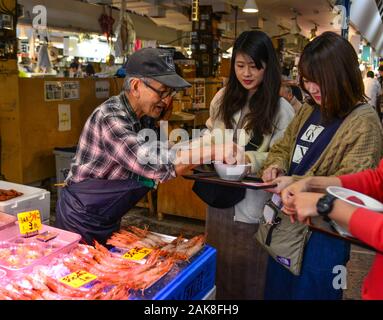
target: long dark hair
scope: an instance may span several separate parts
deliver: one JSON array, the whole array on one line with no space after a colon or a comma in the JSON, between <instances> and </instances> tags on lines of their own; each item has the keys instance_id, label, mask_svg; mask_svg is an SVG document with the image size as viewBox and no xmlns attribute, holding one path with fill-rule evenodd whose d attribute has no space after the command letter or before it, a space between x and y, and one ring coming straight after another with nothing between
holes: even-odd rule
<instances>
[{"instance_id":1,"label":"long dark hair","mask_svg":"<svg viewBox=\"0 0 383 320\"><path fill-rule=\"evenodd\" d=\"M252 58L257 69L263 69L266 64L263 80L250 100L249 105L250 113L246 116L245 121L246 125L245 129L259 135L272 133L273 129L273 121L277 112L279 97L279 93L281 82L280 66L270 38L263 31L245 31L239 35L234 44L229 78L219 110L218 116L224 121L226 128L233 129L233 115L244 107L246 103L248 95L248 90L244 88L238 80L235 73L235 58L238 53L245 54Z\"/></svg>"},{"instance_id":2,"label":"long dark hair","mask_svg":"<svg viewBox=\"0 0 383 320\"><path fill-rule=\"evenodd\" d=\"M351 44L345 39L339 35L333 32L325 32L313 40L313 41L306 45L302 53L298 67L300 78L300 85L303 90L308 93L304 86L303 78L318 84L321 91L321 112L326 120L344 117L353 110L358 102L366 102L366 98L364 94L364 88L363 81L359 66L357 54ZM308 102L314 105L313 99L309 99Z\"/></svg>"}]
</instances>

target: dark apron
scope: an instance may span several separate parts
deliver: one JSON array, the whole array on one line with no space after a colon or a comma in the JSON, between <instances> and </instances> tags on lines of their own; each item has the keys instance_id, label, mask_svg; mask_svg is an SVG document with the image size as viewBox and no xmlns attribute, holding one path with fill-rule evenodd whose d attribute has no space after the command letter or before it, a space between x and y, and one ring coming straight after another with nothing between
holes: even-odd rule
<instances>
[{"instance_id":1,"label":"dark apron","mask_svg":"<svg viewBox=\"0 0 383 320\"><path fill-rule=\"evenodd\" d=\"M151 188L143 186L140 182L133 180L112 180L90 179L64 187L61 193L56 206L56 219L55 226L58 228L78 233L80 234L85 242L89 244L94 244L94 239L103 244L112 234L112 233L119 230L121 219Z\"/></svg>"}]
</instances>

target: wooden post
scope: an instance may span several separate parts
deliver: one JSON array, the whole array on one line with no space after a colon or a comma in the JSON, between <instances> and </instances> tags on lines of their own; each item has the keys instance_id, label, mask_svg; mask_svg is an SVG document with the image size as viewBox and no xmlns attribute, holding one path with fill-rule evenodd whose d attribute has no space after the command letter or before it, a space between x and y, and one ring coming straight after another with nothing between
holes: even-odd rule
<instances>
[{"instance_id":1,"label":"wooden post","mask_svg":"<svg viewBox=\"0 0 383 320\"><path fill-rule=\"evenodd\" d=\"M18 147L20 146L21 132L19 124L20 115L19 106L19 93L18 76L17 59L9 59L7 60L0 60L0 119L1 159L1 166L0 170L7 180L18 182L22 180L21 160L22 156L22 150ZM15 30L0 30L2 36L1 37L4 41L8 41L13 38L16 39L16 16L13 16L14 22L13 26ZM16 0L3 0L4 6L10 10L16 13Z\"/></svg>"}]
</instances>

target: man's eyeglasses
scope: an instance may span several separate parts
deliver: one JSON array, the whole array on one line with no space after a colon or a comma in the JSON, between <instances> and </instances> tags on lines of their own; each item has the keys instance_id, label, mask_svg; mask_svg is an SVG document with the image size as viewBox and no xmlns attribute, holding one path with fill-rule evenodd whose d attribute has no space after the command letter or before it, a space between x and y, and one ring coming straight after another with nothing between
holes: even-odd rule
<instances>
[{"instance_id":1,"label":"man's eyeglasses","mask_svg":"<svg viewBox=\"0 0 383 320\"><path fill-rule=\"evenodd\" d=\"M173 89L165 90L159 90L151 86L150 84L143 80L142 82L146 85L144 86L146 86L152 90L157 93L161 100L166 98L170 96L170 97L174 97L175 96L177 92Z\"/></svg>"}]
</instances>

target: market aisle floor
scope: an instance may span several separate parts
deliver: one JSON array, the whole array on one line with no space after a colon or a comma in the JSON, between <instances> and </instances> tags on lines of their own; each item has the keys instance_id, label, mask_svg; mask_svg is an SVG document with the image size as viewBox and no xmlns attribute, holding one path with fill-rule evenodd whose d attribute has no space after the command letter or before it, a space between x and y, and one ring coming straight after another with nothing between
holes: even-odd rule
<instances>
[{"instance_id":1,"label":"market aisle floor","mask_svg":"<svg viewBox=\"0 0 383 320\"><path fill-rule=\"evenodd\" d=\"M169 215L165 215L163 220L159 221L156 216L150 215L147 209L141 208L133 208L123 219L122 226L133 225L140 227L148 226L150 230L156 232L174 236L182 235L188 238L203 233L205 228L204 221L193 219L174 216ZM348 264L348 279L347 288L344 292L344 299L351 300L360 300L360 289L362 284L362 280L366 275L371 266L375 253L356 246L352 246L350 260ZM51 198L51 216L50 223L53 225L55 217L56 193L52 191Z\"/></svg>"}]
</instances>

